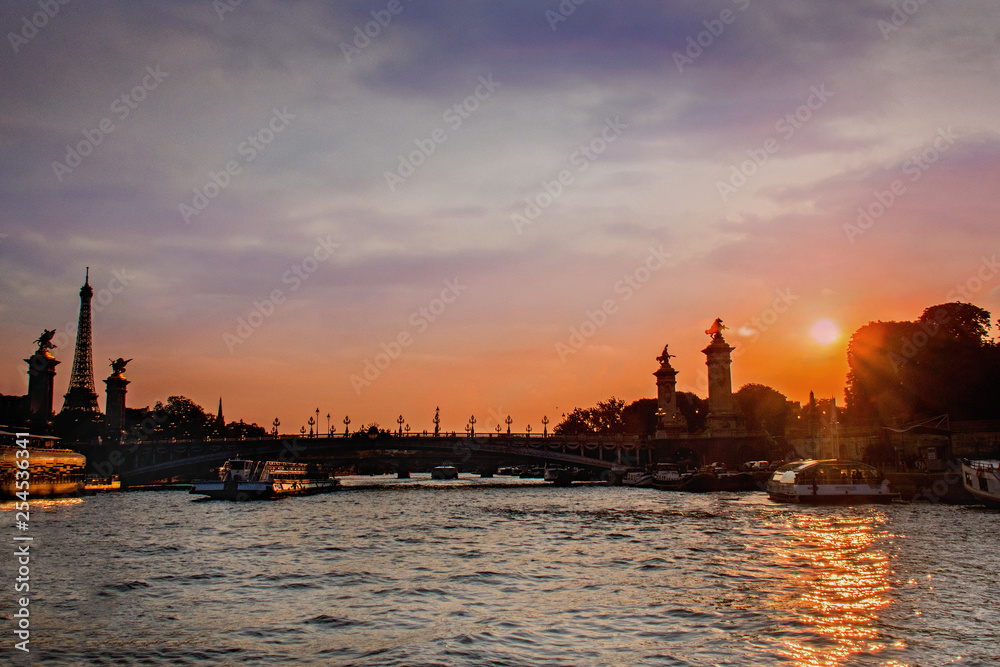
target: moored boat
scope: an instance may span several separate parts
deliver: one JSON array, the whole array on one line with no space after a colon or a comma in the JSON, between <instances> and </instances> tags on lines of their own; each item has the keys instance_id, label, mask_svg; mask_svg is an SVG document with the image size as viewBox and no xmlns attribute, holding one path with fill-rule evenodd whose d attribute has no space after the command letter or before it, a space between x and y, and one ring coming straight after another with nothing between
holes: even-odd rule
<instances>
[{"instance_id":1,"label":"moored boat","mask_svg":"<svg viewBox=\"0 0 1000 667\"><path fill-rule=\"evenodd\" d=\"M562 486L569 485L575 477L576 471L560 465L555 465L551 466L546 466L543 473L543 477L544 481L553 483L557 486Z\"/></svg>"},{"instance_id":2,"label":"moored boat","mask_svg":"<svg viewBox=\"0 0 1000 667\"><path fill-rule=\"evenodd\" d=\"M661 489L677 489L681 486L683 479L680 467L674 463L657 463L652 474L652 486Z\"/></svg>"},{"instance_id":3,"label":"moored boat","mask_svg":"<svg viewBox=\"0 0 1000 667\"><path fill-rule=\"evenodd\" d=\"M295 462L258 462L236 458L228 460L220 470L218 480L197 481L193 484L190 493L207 496L212 499L238 500L269 499L292 495L309 495L336 491L341 484L330 473L321 471L317 465Z\"/></svg>"},{"instance_id":4,"label":"moored boat","mask_svg":"<svg viewBox=\"0 0 1000 667\"><path fill-rule=\"evenodd\" d=\"M850 504L889 503L899 495L892 491L888 479L874 467L857 461L833 459L798 461L782 466L776 470L768 482L767 489L770 498L775 501L804 504Z\"/></svg>"},{"instance_id":5,"label":"moored boat","mask_svg":"<svg viewBox=\"0 0 1000 667\"><path fill-rule=\"evenodd\" d=\"M648 487L652 486L653 478L652 474L643 468L629 468L624 471L622 479L622 485L626 486L641 487Z\"/></svg>"},{"instance_id":6,"label":"moored boat","mask_svg":"<svg viewBox=\"0 0 1000 667\"><path fill-rule=\"evenodd\" d=\"M86 464L86 457L78 452L66 449L52 448L58 439L54 437L4 431L0 431L0 499L76 496L83 492L84 484L83 470Z\"/></svg>"},{"instance_id":7,"label":"moored boat","mask_svg":"<svg viewBox=\"0 0 1000 667\"><path fill-rule=\"evenodd\" d=\"M1000 507L1000 461L994 460L962 460L962 482L966 490L978 500L991 506Z\"/></svg>"},{"instance_id":8,"label":"moored boat","mask_svg":"<svg viewBox=\"0 0 1000 667\"><path fill-rule=\"evenodd\" d=\"M458 470L453 466L438 466L432 469L431 476L432 479L447 480L458 478Z\"/></svg>"}]
</instances>

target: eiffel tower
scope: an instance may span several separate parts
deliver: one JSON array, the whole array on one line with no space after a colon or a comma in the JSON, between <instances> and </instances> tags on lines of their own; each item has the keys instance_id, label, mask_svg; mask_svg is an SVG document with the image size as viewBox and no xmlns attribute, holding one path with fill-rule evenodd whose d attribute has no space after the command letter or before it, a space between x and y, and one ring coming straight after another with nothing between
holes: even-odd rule
<instances>
[{"instance_id":1,"label":"eiffel tower","mask_svg":"<svg viewBox=\"0 0 1000 667\"><path fill-rule=\"evenodd\" d=\"M98 398L95 388L92 359L91 322L91 300L93 296L93 290L89 284L89 268L88 266L84 285L80 291L81 304L78 324L76 344L69 388L64 398L63 412L70 410L76 410L99 413Z\"/></svg>"}]
</instances>

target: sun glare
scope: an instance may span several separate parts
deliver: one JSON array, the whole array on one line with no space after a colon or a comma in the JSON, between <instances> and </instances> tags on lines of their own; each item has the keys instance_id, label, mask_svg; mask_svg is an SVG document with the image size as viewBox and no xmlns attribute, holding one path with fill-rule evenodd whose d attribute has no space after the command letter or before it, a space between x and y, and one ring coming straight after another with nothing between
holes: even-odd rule
<instances>
[{"instance_id":1,"label":"sun glare","mask_svg":"<svg viewBox=\"0 0 1000 667\"><path fill-rule=\"evenodd\" d=\"M810 334L815 341L822 345L828 345L833 343L840 338L840 331L837 325L832 321L828 319L821 319L814 323L810 330Z\"/></svg>"}]
</instances>

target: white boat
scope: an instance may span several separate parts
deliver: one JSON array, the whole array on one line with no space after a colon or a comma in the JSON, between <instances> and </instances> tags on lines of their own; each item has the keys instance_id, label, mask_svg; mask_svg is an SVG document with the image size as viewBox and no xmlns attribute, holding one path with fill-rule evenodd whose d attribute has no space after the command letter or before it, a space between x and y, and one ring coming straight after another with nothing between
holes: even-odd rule
<instances>
[{"instance_id":1,"label":"white boat","mask_svg":"<svg viewBox=\"0 0 1000 667\"><path fill-rule=\"evenodd\" d=\"M295 462L258 462L236 458L228 460L220 469L219 480L195 481L189 493L208 496L213 499L241 500L274 498L292 495L307 495L330 492L338 489L341 483L329 473L321 472L317 465Z\"/></svg>"},{"instance_id":2,"label":"white boat","mask_svg":"<svg viewBox=\"0 0 1000 667\"><path fill-rule=\"evenodd\" d=\"M653 471L651 480L652 486L663 489L674 489L679 488L683 480L680 468L676 463L657 463Z\"/></svg>"},{"instance_id":3,"label":"white boat","mask_svg":"<svg viewBox=\"0 0 1000 667\"><path fill-rule=\"evenodd\" d=\"M458 478L458 470L453 466L438 466L432 469L431 476L432 479L449 480Z\"/></svg>"},{"instance_id":4,"label":"white boat","mask_svg":"<svg viewBox=\"0 0 1000 667\"><path fill-rule=\"evenodd\" d=\"M962 460L962 478L965 489L977 499L989 505L1000 506L1000 461L994 460Z\"/></svg>"},{"instance_id":5,"label":"white boat","mask_svg":"<svg viewBox=\"0 0 1000 667\"><path fill-rule=\"evenodd\" d=\"M626 470L622 480L623 486L644 487L652 486L653 477L651 473L641 468L630 468Z\"/></svg>"},{"instance_id":6,"label":"white boat","mask_svg":"<svg viewBox=\"0 0 1000 667\"><path fill-rule=\"evenodd\" d=\"M857 461L829 459L799 461L784 465L775 471L768 483L767 492L773 501L806 504L846 504L889 503L899 495L891 490L889 482L875 467Z\"/></svg>"}]
</instances>

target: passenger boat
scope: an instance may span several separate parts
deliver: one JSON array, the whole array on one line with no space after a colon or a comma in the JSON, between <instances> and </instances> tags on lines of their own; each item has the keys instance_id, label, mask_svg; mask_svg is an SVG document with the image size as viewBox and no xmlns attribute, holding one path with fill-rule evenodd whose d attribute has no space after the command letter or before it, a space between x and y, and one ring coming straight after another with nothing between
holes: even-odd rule
<instances>
[{"instance_id":1,"label":"passenger boat","mask_svg":"<svg viewBox=\"0 0 1000 667\"><path fill-rule=\"evenodd\" d=\"M623 486L644 487L652 486L653 477L651 473L642 468L630 468L625 470L625 473L622 479Z\"/></svg>"},{"instance_id":2,"label":"passenger boat","mask_svg":"<svg viewBox=\"0 0 1000 667\"><path fill-rule=\"evenodd\" d=\"M447 480L458 478L458 470L453 466L438 466L432 469L431 476L432 479Z\"/></svg>"},{"instance_id":3,"label":"passenger boat","mask_svg":"<svg viewBox=\"0 0 1000 667\"><path fill-rule=\"evenodd\" d=\"M81 495L84 488L84 478L83 471L86 464L86 457L78 452L52 447L59 439L49 436L0 431L0 500Z\"/></svg>"},{"instance_id":4,"label":"passenger boat","mask_svg":"<svg viewBox=\"0 0 1000 667\"><path fill-rule=\"evenodd\" d=\"M962 478L965 489L977 499L991 506L1000 506L1000 461L994 460L962 460Z\"/></svg>"},{"instance_id":5,"label":"passenger boat","mask_svg":"<svg viewBox=\"0 0 1000 667\"><path fill-rule=\"evenodd\" d=\"M200 481L193 484L190 493L207 496L212 499L241 500L275 498L292 495L309 495L336 491L341 484L329 472L322 472L317 465L295 462L258 462L236 458L228 460L220 469L218 480Z\"/></svg>"},{"instance_id":6,"label":"passenger boat","mask_svg":"<svg viewBox=\"0 0 1000 667\"><path fill-rule=\"evenodd\" d=\"M804 504L849 504L888 503L899 496L891 490L888 479L872 466L857 461L833 459L798 461L782 466L775 471L767 485L768 496L774 501Z\"/></svg>"}]
</instances>

